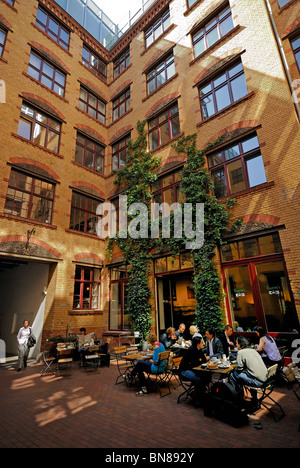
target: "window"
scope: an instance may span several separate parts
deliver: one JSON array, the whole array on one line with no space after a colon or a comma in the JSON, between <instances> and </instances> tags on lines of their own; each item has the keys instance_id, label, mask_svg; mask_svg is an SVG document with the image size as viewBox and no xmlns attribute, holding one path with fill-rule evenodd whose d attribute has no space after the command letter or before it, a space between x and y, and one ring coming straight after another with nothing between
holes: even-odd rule
<instances>
[{"instance_id":1,"label":"window","mask_svg":"<svg viewBox=\"0 0 300 468\"><path fill-rule=\"evenodd\" d=\"M60 71L53 65L35 53L31 52L29 61L28 70L28 74L41 83L50 89L58 94L63 97L65 95L65 91L66 75Z\"/></svg>"},{"instance_id":2,"label":"window","mask_svg":"<svg viewBox=\"0 0 300 468\"><path fill-rule=\"evenodd\" d=\"M106 120L106 105L104 102L82 86L80 86L79 108L104 124L105 124Z\"/></svg>"},{"instance_id":3,"label":"window","mask_svg":"<svg viewBox=\"0 0 300 468\"><path fill-rule=\"evenodd\" d=\"M101 58L89 49L87 47L83 46L82 53L82 63L92 70L95 74L101 78L106 81L107 77L107 67L105 63L100 59Z\"/></svg>"},{"instance_id":4,"label":"window","mask_svg":"<svg viewBox=\"0 0 300 468\"><path fill-rule=\"evenodd\" d=\"M114 61L114 78L115 78L125 70L130 64L130 50L128 49Z\"/></svg>"},{"instance_id":5,"label":"window","mask_svg":"<svg viewBox=\"0 0 300 468\"><path fill-rule=\"evenodd\" d=\"M70 35L68 30L66 29L57 21L50 15L40 8L38 8L37 13L36 21L36 25L46 33L50 37L54 40L65 49L69 51Z\"/></svg>"},{"instance_id":6,"label":"window","mask_svg":"<svg viewBox=\"0 0 300 468\"><path fill-rule=\"evenodd\" d=\"M79 163L79 164L99 173L102 174L104 173L104 166L105 148L101 145L79 133L78 132L76 140L76 144L75 161Z\"/></svg>"},{"instance_id":7,"label":"window","mask_svg":"<svg viewBox=\"0 0 300 468\"><path fill-rule=\"evenodd\" d=\"M4 56L3 55L5 44L6 42L6 38L7 32L0 27L0 57Z\"/></svg>"},{"instance_id":8,"label":"window","mask_svg":"<svg viewBox=\"0 0 300 468\"><path fill-rule=\"evenodd\" d=\"M166 110L162 113L153 119L149 120L149 143L150 151L162 145L167 143L174 138L180 133L180 127L178 105L176 104L170 108Z\"/></svg>"},{"instance_id":9,"label":"window","mask_svg":"<svg viewBox=\"0 0 300 468\"><path fill-rule=\"evenodd\" d=\"M101 268L95 268L77 265L76 267L75 274L74 296L73 299L73 309L99 309L100 303Z\"/></svg>"},{"instance_id":10,"label":"window","mask_svg":"<svg viewBox=\"0 0 300 468\"><path fill-rule=\"evenodd\" d=\"M222 263L224 275L226 279L227 306L235 331L253 331L254 326L259 325L273 332L287 332L297 328L299 323L292 300L291 293L280 241L279 234L275 232L261 237L252 237L229 243L221 248Z\"/></svg>"},{"instance_id":11,"label":"window","mask_svg":"<svg viewBox=\"0 0 300 468\"><path fill-rule=\"evenodd\" d=\"M150 94L162 85L173 76L175 75L175 66L173 53L162 62L147 74L147 94Z\"/></svg>"},{"instance_id":12,"label":"window","mask_svg":"<svg viewBox=\"0 0 300 468\"><path fill-rule=\"evenodd\" d=\"M132 137L128 136L127 136L113 145L112 146L112 170L116 170L120 169L125 166L126 166L128 157L128 144Z\"/></svg>"},{"instance_id":13,"label":"window","mask_svg":"<svg viewBox=\"0 0 300 468\"><path fill-rule=\"evenodd\" d=\"M96 213L98 205L102 202L89 196L73 191L72 196L71 208L71 212L70 229L76 231L93 235L97 236L96 227L98 221L98 217Z\"/></svg>"},{"instance_id":14,"label":"window","mask_svg":"<svg viewBox=\"0 0 300 468\"><path fill-rule=\"evenodd\" d=\"M210 117L248 94L248 91L243 66L241 60L239 62L208 83L207 83L199 89L200 93L200 97L202 114L204 120Z\"/></svg>"},{"instance_id":15,"label":"window","mask_svg":"<svg viewBox=\"0 0 300 468\"><path fill-rule=\"evenodd\" d=\"M48 182L28 175L24 173L13 170L11 172L5 204L4 213L44 223L51 224L52 218L54 198L54 185Z\"/></svg>"},{"instance_id":16,"label":"window","mask_svg":"<svg viewBox=\"0 0 300 468\"><path fill-rule=\"evenodd\" d=\"M9 5L14 6L15 0L5 0Z\"/></svg>"},{"instance_id":17,"label":"window","mask_svg":"<svg viewBox=\"0 0 300 468\"><path fill-rule=\"evenodd\" d=\"M130 93L130 89L127 90L127 91L122 94L116 99L113 102L113 121L117 120L119 118L124 114L130 109L131 102Z\"/></svg>"},{"instance_id":18,"label":"window","mask_svg":"<svg viewBox=\"0 0 300 468\"><path fill-rule=\"evenodd\" d=\"M153 202L161 204L166 202L170 207L174 203L182 203L182 195L180 190L181 176L181 170L176 172L175 172L159 178L153 183L151 189L153 196Z\"/></svg>"},{"instance_id":19,"label":"window","mask_svg":"<svg viewBox=\"0 0 300 468\"><path fill-rule=\"evenodd\" d=\"M59 152L61 129L61 125L58 121L44 113L24 103L23 104L21 110L21 114L18 127L18 135L25 139L56 153Z\"/></svg>"},{"instance_id":20,"label":"window","mask_svg":"<svg viewBox=\"0 0 300 468\"><path fill-rule=\"evenodd\" d=\"M254 135L221 150L208 155L208 164L211 174L214 186L214 193L217 198L223 197L267 182L263 161L260 150L258 136Z\"/></svg>"},{"instance_id":21,"label":"window","mask_svg":"<svg viewBox=\"0 0 300 468\"><path fill-rule=\"evenodd\" d=\"M295 56L296 61L298 66L298 70L300 71L300 36L299 34L296 38L292 39L291 40L291 44L293 52Z\"/></svg>"},{"instance_id":22,"label":"window","mask_svg":"<svg viewBox=\"0 0 300 468\"><path fill-rule=\"evenodd\" d=\"M127 310L127 284L129 279L128 274L126 267L116 267L111 270L110 301L110 330L128 330L130 327L130 321L129 314Z\"/></svg>"},{"instance_id":23,"label":"window","mask_svg":"<svg viewBox=\"0 0 300 468\"><path fill-rule=\"evenodd\" d=\"M281 8L285 6L286 5L292 1L290 0L278 0L279 7Z\"/></svg>"},{"instance_id":24,"label":"window","mask_svg":"<svg viewBox=\"0 0 300 468\"><path fill-rule=\"evenodd\" d=\"M203 27L194 34L192 38L193 41L194 53L195 58L202 54L206 50L210 47L217 42L230 31L234 28L232 17L232 13L229 6L224 9L216 16L211 20Z\"/></svg>"},{"instance_id":25,"label":"window","mask_svg":"<svg viewBox=\"0 0 300 468\"><path fill-rule=\"evenodd\" d=\"M188 8L190 8L199 0L187 0Z\"/></svg>"},{"instance_id":26,"label":"window","mask_svg":"<svg viewBox=\"0 0 300 468\"><path fill-rule=\"evenodd\" d=\"M170 25L170 14L169 9L165 14L160 17L150 28L145 31L145 42L146 48L147 48L165 32Z\"/></svg>"}]
</instances>

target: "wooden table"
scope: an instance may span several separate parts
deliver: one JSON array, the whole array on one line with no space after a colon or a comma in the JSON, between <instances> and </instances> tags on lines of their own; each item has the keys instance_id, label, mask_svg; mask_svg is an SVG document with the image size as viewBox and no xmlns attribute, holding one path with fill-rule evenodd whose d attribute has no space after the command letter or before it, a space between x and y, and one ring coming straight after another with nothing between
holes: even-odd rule
<instances>
[{"instance_id":1,"label":"wooden table","mask_svg":"<svg viewBox=\"0 0 300 468\"><path fill-rule=\"evenodd\" d=\"M138 361L149 360L153 358L153 354L151 353L146 354L148 355L144 355L141 353L137 353L135 354L131 354L122 356L122 359L129 361Z\"/></svg>"},{"instance_id":2,"label":"wooden table","mask_svg":"<svg viewBox=\"0 0 300 468\"><path fill-rule=\"evenodd\" d=\"M237 364L232 364L230 367L226 368L222 368L218 367L214 369L209 368L208 366L203 368L201 364L200 366L194 368L193 370L204 372L216 373L223 374L228 374L232 372L235 369L236 365Z\"/></svg>"}]
</instances>

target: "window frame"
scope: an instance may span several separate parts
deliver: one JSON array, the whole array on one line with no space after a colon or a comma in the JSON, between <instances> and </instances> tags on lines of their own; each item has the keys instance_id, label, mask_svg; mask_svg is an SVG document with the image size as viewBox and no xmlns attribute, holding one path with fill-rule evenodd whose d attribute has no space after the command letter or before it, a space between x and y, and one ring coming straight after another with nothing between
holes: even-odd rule
<instances>
[{"instance_id":1,"label":"window frame","mask_svg":"<svg viewBox=\"0 0 300 468\"><path fill-rule=\"evenodd\" d=\"M120 266L116 267L110 269L110 290L109 313L109 329L113 331L125 331L129 330L129 325L126 329L125 322L125 315L129 315L126 306L126 297L127 299L126 289L128 285L129 279L127 268L126 266ZM116 328L112 328L111 323L112 325L112 303L113 285L119 285L119 291L120 295L119 299L120 303L120 327ZM113 275L114 271L120 277L113 280ZM121 277L120 272L124 272L124 276Z\"/></svg>"},{"instance_id":2,"label":"window frame","mask_svg":"<svg viewBox=\"0 0 300 468\"><path fill-rule=\"evenodd\" d=\"M233 27L225 35L232 31L234 28L234 24L233 22L232 11L229 3L227 6L223 7L218 13L213 16L211 16L209 20L203 25L198 28L192 35L192 39L194 58L196 59L204 53L211 47L218 43L224 36L222 33L221 25L230 17L232 18ZM208 36L213 30L217 29L218 33L218 39L210 45L208 43ZM205 49L200 53L196 55L195 46L204 38ZM227 15L220 19L220 15L228 9L229 8ZM216 23L217 24L213 24L208 30L207 26L215 19ZM202 30L202 34L195 40L195 36L198 36Z\"/></svg>"},{"instance_id":3,"label":"window frame","mask_svg":"<svg viewBox=\"0 0 300 468\"><path fill-rule=\"evenodd\" d=\"M180 134L180 125L179 114L178 101L175 105L173 102L173 104L159 113L159 114L152 118L148 119L148 131L149 147L150 151L156 149L165 144L167 144L175 138ZM162 143L162 137L161 129L167 124L169 134L169 138L167 142ZM171 122L176 119L178 117L179 131L177 135L173 135ZM157 146L153 146L153 141L151 141L151 135L156 131L158 131L158 137L159 142ZM160 118L165 114L167 114L167 118L160 122ZM150 129L151 123L155 121L156 119L156 125ZM172 109L176 109L174 108L177 107L176 113L172 114Z\"/></svg>"},{"instance_id":4,"label":"window frame","mask_svg":"<svg viewBox=\"0 0 300 468\"><path fill-rule=\"evenodd\" d=\"M164 13L147 29L146 29L144 33L145 47L147 49L170 27L170 23L171 19L170 11L169 9ZM156 35L156 31L160 29L161 26L161 32L157 37ZM150 38L152 38L152 40L149 44L148 42Z\"/></svg>"},{"instance_id":5,"label":"window frame","mask_svg":"<svg viewBox=\"0 0 300 468\"><path fill-rule=\"evenodd\" d=\"M165 203L165 193L171 190L173 198L173 203L181 203L181 199L182 195L179 190L182 179L181 173L183 169L179 169L163 175L159 176L157 180L152 185L151 189L151 193L153 197L153 203ZM172 177L172 182L165 185L166 179L171 179ZM161 198L161 202L156 200L157 196ZM160 188L154 188L155 185L160 185Z\"/></svg>"},{"instance_id":6,"label":"window frame","mask_svg":"<svg viewBox=\"0 0 300 468\"><path fill-rule=\"evenodd\" d=\"M0 26L0 31L2 31L4 35L4 39L3 43L0 43L0 57L3 57L5 49L7 38L7 32L8 32L4 27Z\"/></svg>"},{"instance_id":7,"label":"window frame","mask_svg":"<svg viewBox=\"0 0 300 468\"><path fill-rule=\"evenodd\" d=\"M70 230L76 232L87 235L97 236L96 227L92 231L88 232L88 223L90 219L101 219L96 214L97 208L93 211L88 208L89 203L97 202L97 207L104 202L92 196L81 192L74 189L72 189L71 209L70 220ZM77 225L72 225L72 216L75 220L76 218L74 214L75 212L79 212L79 214L84 213L84 230L77 229L73 228ZM80 197L81 201L81 205L82 205L84 201L84 207L75 205L74 202L74 196ZM82 220L79 225L82 224Z\"/></svg>"},{"instance_id":8,"label":"window frame","mask_svg":"<svg viewBox=\"0 0 300 468\"><path fill-rule=\"evenodd\" d=\"M56 184L31 174L12 168L11 171L10 176L4 209L4 213L32 221L50 225L52 224L53 213L54 209L55 192ZM36 219L32 217L34 205L34 198L38 198L37 207L40 201L50 202L50 215L47 215L47 213L43 212L43 220ZM26 216L22 216L21 214L15 215L7 211L12 211L12 207L10 208L7 206L9 202L16 205L19 201L22 205L25 200L23 199L24 194L30 197L27 202ZM51 186L52 193L52 197L43 195L36 192L37 182L45 183ZM8 200L9 190L15 191L14 197ZM31 180L30 187L26 190L27 180L28 176ZM20 192L22 195L22 199L18 200L16 197L16 192ZM24 184L24 188L20 186L22 182L21 178L25 176L26 178ZM15 175L15 181L13 184L13 175ZM22 206L20 212L22 213Z\"/></svg>"},{"instance_id":9,"label":"window frame","mask_svg":"<svg viewBox=\"0 0 300 468\"><path fill-rule=\"evenodd\" d=\"M30 54L28 65L27 74L49 89L57 94L61 97L65 98L66 86L66 72L63 71L55 65L33 50L32 50ZM32 56L35 56L40 62L40 68L38 68L31 63ZM64 84L59 84L61 83L55 79L57 74L64 76ZM47 75L45 71L46 67L53 69L53 77ZM51 82L51 86L49 86L42 81L44 77ZM55 86L63 90L63 94L61 94L55 90ZM30 71L33 70L38 73L38 78Z\"/></svg>"},{"instance_id":10,"label":"window frame","mask_svg":"<svg viewBox=\"0 0 300 468\"><path fill-rule=\"evenodd\" d=\"M99 98L96 94L93 93L87 88L82 85L80 85L79 100L79 107L81 110L105 125L106 123L106 104L104 100ZM81 96L81 91L85 91L87 94L87 100L85 101ZM90 98L96 99L96 107L90 104ZM103 114L99 109L99 103L103 104L105 109ZM96 117L89 112L89 109L95 111ZM86 106L86 110L80 106L80 105L84 105Z\"/></svg>"},{"instance_id":11,"label":"window frame","mask_svg":"<svg viewBox=\"0 0 300 468\"><path fill-rule=\"evenodd\" d=\"M113 65L113 77L114 79L118 77L130 64L130 48L128 47L118 58L114 60Z\"/></svg>"},{"instance_id":12,"label":"window frame","mask_svg":"<svg viewBox=\"0 0 300 468\"><path fill-rule=\"evenodd\" d=\"M154 66L151 70L147 72L146 77L146 83L147 95L150 95L162 86L176 74L175 64L175 60L173 52L170 54L161 61ZM174 67L174 73L168 78L168 71L169 67ZM164 78L164 82L159 85L158 78L163 72ZM154 82L154 89L149 90L149 85Z\"/></svg>"},{"instance_id":13,"label":"window frame","mask_svg":"<svg viewBox=\"0 0 300 468\"><path fill-rule=\"evenodd\" d=\"M294 35L290 39L291 48L293 52L295 61L299 72L300 72L300 34L298 31L298 34ZM294 49L293 45L294 41L299 41L299 47L298 47ZM295 55L298 54L298 57Z\"/></svg>"},{"instance_id":14,"label":"window frame","mask_svg":"<svg viewBox=\"0 0 300 468\"><path fill-rule=\"evenodd\" d=\"M61 140L62 126L61 122L54 117L36 108L30 104L27 104L27 102L23 102L19 121L18 134L20 137L32 142L33 143L57 154L59 153L60 146ZM44 145L39 144L34 141L34 128L38 125L46 130L45 136ZM52 150L47 147L49 143L49 132L53 132L58 136L57 151ZM29 139L25 137L19 133L20 123L21 120L26 123L30 125L30 137ZM46 120L46 124L37 119L37 114L44 116ZM54 121L59 126L59 130L53 127L50 127L50 120ZM30 111L34 114L32 116L22 110L26 107Z\"/></svg>"},{"instance_id":15,"label":"window frame","mask_svg":"<svg viewBox=\"0 0 300 468\"><path fill-rule=\"evenodd\" d=\"M99 143L83 134L84 133L77 132L76 138L75 161L82 166L100 174L104 175L105 159L105 147ZM83 148L83 161L82 163L76 160L77 147ZM93 168L89 167L86 163L87 157L90 153L93 155ZM100 164L101 170L96 170L97 164L97 155L102 160L102 164ZM84 138L84 143L79 141L79 137ZM101 152L97 150L97 146L101 148Z\"/></svg>"},{"instance_id":16,"label":"window frame","mask_svg":"<svg viewBox=\"0 0 300 468\"><path fill-rule=\"evenodd\" d=\"M99 310L100 306L101 290L101 277L102 267L97 267L77 264L75 268L74 282L73 305L73 310ZM89 303L89 307L84 307L84 299L85 286L87 286L87 290L90 291ZM93 285L97 285L98 294L95 296L93 294ZM97 298L97 307L93 307L93 297L98 297ZM77 284L80 284L79 290L80 288L79 295L75 293ZM79 298L79 307L75 307L75 302L76 298ZM86 279L85 273L88 269L90 274L89 279ZM95 274L96 270L99 274L99 280L95 280ZM80 269L80 279L77 279L77 269Z\"/></svg>"},{"instance_id":17,"label":"window frame","mask_svg":"<svg viewBox=\"0 0 300 468\"><path fill-rule=\"evenodd\" d=\"M107 65L105 62L99 55L89 48L84 44L83 43L82 52L82 63L93 72L100 78L106 82L107 80ZM93 57L98 60L97 61L97 66L93 66ZM85 50L88 55L88 59L84 57L84 52ZM105 70L105 72L102 72L101 68L101 64Z\"/></svg>"},{"instance_id":18,"label":"window frame","mask_svg":"<svg viewBox=\"0 0 300 468\"><path fill-rule=\"evenodd\" d=\"M241 192L263 184L267 182L267 177L265 172L266 181L257 185L250 186L249 175L247 167L247 162L256 158L259 157L263 160L262 154L257 135L257 133L255 132L228 144L226 146L222 146L219 150L214 151L207 154L207 162L212 181L214 185L214 174L223 171L226 183L226 187L227 195L223 194L219 196L215 193L216 198L221 198L235 195ZM230 176L229 178L228 166L233 163L241 160L241 165L243 176L243 180L245 184L245 189L235 192L231 192ZM258 146L246 151L243 148L243 143L255 138L257 138L258 142ZM226 151L236 146L240 149L238 155L228 159L226 157ZM222 160L217 164L211 165L209 160L218 154L221 155Z\"/></svg>"},{"instance_id":19,"label":"window frame","mask_svg":"<svg viewBox=\"0 0 300 468\"><path fill-rule=\"evenodd\" d=\"M63 48L69 52L70 44L71 32L66 28L55 18L50 14L39 6L37 10L36 20L35 24L48 36L56 42ZM42 23L38 18L39 11L43 13L47 18L46 23ZM58 30L57 34L51 30L50 21L58 25ZM62 32L63 30L68 36L68 42L61 38Z\"/></svg>"},{"instance_id":20,"label":"window frame","mask_svg":"<svg viewBox=\"0 0 300 468\"><path fill-rule=\"evenodd\" d=\"M213 75L198 86L199 97L200 101L200 108L203 122L205 121L237 102L245 97L249 92L246 80L245 72L243 64L240 58L227 66L227 68ZM247 93L235 100L233 91L232 82L243 75L245 80L245 84L247 91ZM225 87L225 83L229 95L230 103L220 109L218 107L216 93L220 90ZM203 105L203 101L209 97L211 95L214 108L214 112L210 115L204 116ZM240 64L243 68L232 76L230 76L230 71ZM214 85L214 82L224 75L226 75L226 79L217 86ZM205 93L201 95L202 90L209 87L210 85L210 90Z\"/></svg>"},{"instance_id":21,"label":"window frame","mask_svg":"<svg viewBox=\"0 0 300 468\"><path fill-rule=\"evenodd\" d=\"M113 122L114 122L124 115L131 107L131 92L130 88L129 88L125 90L115 98L112 101L112 112ZM121 114L121 108L124 104L124 110Z\"/></svg>"},{"instance_id":22,"label":"window frame","mask_svg":"<svg viewBox=\"0 0 300 468\"><path fill-rule=\"evenodd\" d=\"M131 135L129 134L116 142L112 144L112 158L111 169L112 171L121 169L122 168L126 166L128 162L128 144L130 140L131 142ZM126 161L127 162L123 165L120 164L120 154L122 150L125 150ZM118 164L117 162L116 167L114 167L114 159L117 158L118 160Z\"/></svg>"}]
</instances>

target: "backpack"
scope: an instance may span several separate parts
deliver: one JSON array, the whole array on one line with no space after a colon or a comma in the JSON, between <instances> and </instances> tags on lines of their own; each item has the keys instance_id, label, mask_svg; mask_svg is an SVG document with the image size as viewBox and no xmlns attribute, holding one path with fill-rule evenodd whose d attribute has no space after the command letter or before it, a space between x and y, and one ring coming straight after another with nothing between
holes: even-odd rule
<instances>
[{"instance_id":1,"label":"backpack","mask_svg":"<svg viewBox=\"0 0 300 468\"><path fill-rule=\"evenodd\" d=\"M222 382L217 382L212 388L211 393L207 394L206 400L204 403L204 415L208 417L213 417L236 428L239 428L249 423L247 412L244 406L243 391L238 391L230 384Z\"/></svg>"}]
</instances>

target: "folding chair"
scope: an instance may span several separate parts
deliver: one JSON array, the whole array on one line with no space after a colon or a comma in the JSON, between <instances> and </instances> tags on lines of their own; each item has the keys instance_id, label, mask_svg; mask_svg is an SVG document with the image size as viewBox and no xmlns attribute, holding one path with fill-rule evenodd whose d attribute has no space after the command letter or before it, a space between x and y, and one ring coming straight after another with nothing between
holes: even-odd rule
<instances>
[{"instance_id":1,"label":"folding chair","mask_svg":"<svg viewBox=\"0 0 300 468\"><path fill-rule=\"evenodd\" d=\"M65 370L69 370L71 375L72 373L72 366L73 360L72 355L73 349L65 349L61 348L63 349L57 349L57 355L58 353L57 360L57 365L56 370L57 374L60 374L60 371Z\"/></svg>"},{"instance_id":2,"label":"folding chair","mask_svg":"<svg viewBox=\"0 0 300 468\"><path fill-rule=\"evenodd\" d=\"M195 385L192 381L185 379L180 373L179 375L180 385L181 385L184 391L180 394L177 400L178 405L179 404L187 400L189 397L193 399L193 397L192 396L195 391Z\"/></svg>"},{"instance_id":3,"label":"folding chair","mask_svg":"<svg viewBox=\"0 0 300 468\"><path fill-rule=\"evenodd\" d=\"M97 371L99 367L100 363L100 358L99 353L97 353L99 350L99 345L95 346L90 346L88 350L88 354L85 355L85 364L84 368L87 373L89 370L93 370Z\"/></svg>"},{"instance_id":4,"label":"folding chair","mask_svg":"<svg viewBox=\"0 0 300 468\"><path fill-rule=\"evenodd\" d=\"M44 367L40 373L42 377L44 375L55 374L55 372L56 371L52 370L52 366L56 359L55 357L51 356L49 351L46 351L42 353L42 358L44 363Z\"/></svg>"},{"instance_id":5,"label":"folding chair","mask_svg":"<svg viewBox=\"0 0 300 468\"><path fill-rule=\"evenodd\" d=\"M289 366L287 367L282 369L280 373L280 377L284 382L289 390L292 390L296 397L297 397L298 401L300 401L300 395L298 394L300 387L300 376L299 376L294 373L293 367Z\"/></svg>"},{"instance_id":6,"label":"folding chair","mask_svg":"<svg viewBox=\"0 0 300 468\"><path fill-rule=\"evenodd\" d=\"M154 384L156 388L158 388L159 389L161 398L162 398L171 394L170 385L169 387L170 373L168 372L170 351L166 351L164 352L159 354L158 362L158 366L159 368L161 361L166 361L165 366L162 372L157 373L153 374L148 374L148 382ZM169 392L163 395L161 390L161 386L163 385L166 384Z\"/></svg>"},{"instance_id":7,"label":"folding chair","mask_svg":"<svg viewBox=\"0 0 300 468\"><path fill-rule=\"evenodd\" d=\"M119 347L115 347L113 353L115 355L117 363L118 372L119 374L116 380L115 385L117 385L124 382L127 383L126 381L126 377L129 376L130 372L133 368L133 364L132 363L128 364L125 363L123 358L127 353L127 347L125 346L121 346Z\"/></svg>"},{"instance_id":8,"label":"folding chair","mask_svg":"<svg viewBox=\"0 0 300 468\"><path fill-rule=\"evenodd\" d=\"M182 359L182 355L181 357L174 357L173 360L172 365L170 369L170 373L171 375L170 379L171 381L173 377L177 382L179 386L180 384L180 380L179 367ZM175 387L172 381L171 382L174 389L174 390L178 387Z\"/></svg>"},{"instance_id":9,"label":"folding chair","mask_svg":"<svg viewBox=\"0 0 300 468\"><path fill-rule=\"evenodd\" d=\"M281 406L271 396L274 389L277 374L278 364L275 364L268 369L267 379L265 383L264 383L262 387L257 387L246 385L245 389L251 391L257 391L258 395L258 403L257 408L255 412L259 410L262 406L268 410L271 414L276 423L279 421L285 416L285 413ZM278 416L272 408L273 404L280 410Z\"/></svg>"}]
</instances>

